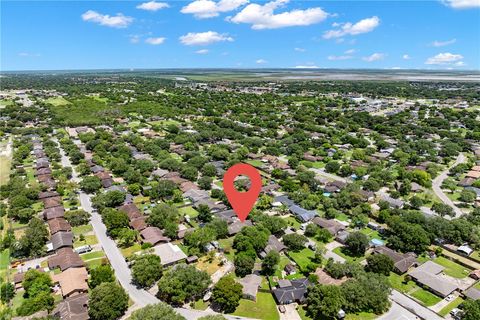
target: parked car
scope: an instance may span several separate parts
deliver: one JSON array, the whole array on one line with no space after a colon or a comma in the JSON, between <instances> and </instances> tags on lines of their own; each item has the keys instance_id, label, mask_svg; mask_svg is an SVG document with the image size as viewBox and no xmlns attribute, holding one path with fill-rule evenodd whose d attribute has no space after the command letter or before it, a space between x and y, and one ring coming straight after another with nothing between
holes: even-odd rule
<instances>
[{"instance_id":1,"label":"parked car","mask_svg":"<svg viewBox=\"0 0 480 320\"><path fill-rule=\"evenodd\" d=\"M286 309L284 305L279 305L278 308L279 312L284 313L286 312Z\"/></svg>"},{"instance_id":2,"label":"parked car","mask_svg":"<svg viewBox=\"0 0 480 320\"><path fill-rule=\"evenodd\" d=\"M79 247L74 250L79 254L81 254L86 253L92 251L92 249L90 245L86 245Z\"/></svg>"},{"instance_id":3,"label":"parked car","mask_svg":"<svg viewBox=\"0 0 480 320\"><path fill-rule=\"evenodd\" d=\"M447 301L451 301L455 298L454 295L451 294L449 295L444 299Z\"/></svg>"}]
</instances>

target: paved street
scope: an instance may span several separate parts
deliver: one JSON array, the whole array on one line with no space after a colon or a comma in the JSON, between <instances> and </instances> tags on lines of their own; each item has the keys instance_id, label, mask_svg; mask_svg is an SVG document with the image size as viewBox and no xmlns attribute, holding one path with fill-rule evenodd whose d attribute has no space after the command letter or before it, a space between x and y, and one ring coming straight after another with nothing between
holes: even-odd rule
<instances>
[{"instance_id":1,"label":"paved street","mask_svg":"<svg viewBox=\"0 0 480 320\"><path fill-rule=\"evenodd\" d=\"M346 183L350 182L350 180L336 175L325 172L325 170L323 169L311 168L310 171L313 171L316 175L316 179L321 178L338 181Z\"/></svg>"},{"instance_id":2,"label":"paved street","mask_svg":"<svg viewBox=\"0 0 480 320\"><path fill-rule=\"evenodd\" d=\"M446 179L451 168L459 164L464 163L468 160L467 159L464 154L460 153L455 161L451 166L440 173L432 182L432 188L435 194L439 197L442 202L452 207L455 213L456 218L460 217L463 213L443 191L441 188L442 183Z\"/></svg>"},{"instance_id":3,"label":"paved street","mask_svg":"<svg viewBox=\"0 0 480 320\"><path fill-rule=\"evenodd\" d=\"M389 311L386 313L377 318L377 320L414 320L421 319L413 313L408 310L395 302L392 302L392 305Z\"/></svg>"}]
</instances>

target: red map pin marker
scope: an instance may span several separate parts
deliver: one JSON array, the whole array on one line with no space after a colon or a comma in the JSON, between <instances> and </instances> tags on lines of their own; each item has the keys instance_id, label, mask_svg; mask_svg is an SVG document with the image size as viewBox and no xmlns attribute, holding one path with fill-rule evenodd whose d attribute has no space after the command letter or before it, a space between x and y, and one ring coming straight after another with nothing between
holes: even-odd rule
<instances>
[{"instance_id":1,"label":"red map pin marker","mask_svg":"<svg viewBox=\"0 0 480 320\"><path fill-rule=\"evenodd\" d=\"M223 187L228 200L241 222L245 221L245 220L252 209L258 197L261 190L262 184L261 176L257 169L250 165L242 163L234 165L228 169L224 175L223 182ZM234 182L235 178L241 175L249 176L250 182L250 189L246 192L240 192L235 189Z\"/></svg>"}]
</instances>

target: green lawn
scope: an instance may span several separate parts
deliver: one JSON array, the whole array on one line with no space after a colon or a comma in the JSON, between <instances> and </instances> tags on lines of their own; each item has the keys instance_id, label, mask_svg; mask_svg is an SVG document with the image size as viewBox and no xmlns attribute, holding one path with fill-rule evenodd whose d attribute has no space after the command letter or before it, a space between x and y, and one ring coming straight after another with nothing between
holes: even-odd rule
<instances>
[{"instance_id":1,"label":"green lawn","mask_svg":"<svg viewBox=\"0 0 480 320\"><path fill-rule=\"evenodd\" d=\"M293 226L294 228L298 230L300 227L301 223L293 216L288 216L290 217L284 219L287 221L287 222L289 226Z\"/></svg>"},{"instance_id":2,"label":"green lawn","mask_svg":"<svg viewBox=\"0 0 480 320\"><path fill-rule=\"evenodd\" d=\"M6 270L8 267L10 263L9 257L10 259L10 254L9 249L5 249L4 251L0 253L0 270Z\"/></svg>"},{"instance_id":3,"label":"green lawn","mask_svg":"<svg viewBox=\"0 0 480 320\"><path fill-rule=\"evenodd\" d=\"M102 265L104 259L103 258L99 258L97 259L93 259L86 262L86 265L91 269L95 268L101 265Z\"/></svg>"},{"instance_id":4,"label":"green lawn","mask_svg":"<svg viewBox=\"0 0 480 320\"><path fill-rule=\"evenodd\" d=\"M191 218L196 218L198 215L198 211L193 208L194 207L189 206L188 207L184 207L180 208L179 209L180 214L184 215L188 215Z\"/></svg>"},{"instance_id":5,"label":"green lawn","mask_svg":"<svg viewBox=\"0 0 480 320\"><path fill-rule=\"evenodd\" d=\"M46 98L45 102L51 104L55 106L61 106L71 104L70 102L63 97L51 97L47 99Z\"/></svg>"},{"instance_id":6,"label":"green lawn","mask_svg":"<svg viewBox=\"0 0 480 320\"><path fill-rule=\"evenodd\" d=\"M14 315L16 315L16 310L22 303L25 299L24 299L23 295L25 291L23 290L19 290L21 291L17 291L15 295L11 301L11 304Z\"/></svg>"},{"instance_id":7,"label":"green lawn","mask_svg":"<svg viewBox=\"0 0 480 320\"><path fill-rule=\"evenodd\" d=\"M137 243L132 246L127 248L121 248L122 255L127 258L128 257L129 257L136 252L140 251L141 249L141 245L138 243Z\"/></svg>"},{"instance_id":8,"label":"green lawn","mask_svg":"<svg viewBox=\"0 0 480 320\"><path fill-rule=\"evenodd\" d=\"M338 247L336 248L332 251L345 259L350 262L359 262L365 259L366 258L365 256L355 257L347 254L349 253L345 250L345 249L345 247Z\"/></svg>"},{"instance_id":9,"label":"green lawn","mask_svg":"<svg viewBox=\"0 0 480 320\"><path fill-rule=\"evenodd\" d=\"M364 234L371 240L375 238L377 239L381 239L381 237L378 231L370 229L371 228L365 228L359 231Z\"/></svg>"},{"instance_id":10,"label":"green lawn","mask_svg":"<svg viewBox=\"0 0 480 320\"><path fill-rule=\"evenodd\" d=\"M345 318L345 320L372 320L377 318L379 316L375 314L367 312L362 312L358 314L347 314Z\"/></svg>"},{"instance_id":11,"label":"green lawn","mask_svg":"<svg viewBox=\"0 0 480 320\"><path fill-rule=\"evenodd\" d=\"M98 243L98 240L95 235L86 235L84 241L81 241L77 238L75 242L74 243L74 248L76 248L85 245L93 245Z\"/></svg>"},{"instance_id":12,"label":"green lawn","mask_svg":"<svg viewBox=\"0 0 480 320\"><path fill-rule=\"evenodd\" d=\"M434 262L439 264L445 267L444 272L446 274L452 277L457 278L463 278L467 277L471 270L460 265L444 257L440 256L433 260Z\"/></svg>"},{"instance_id":13,"label":"green lawn","mask_svg":"<svg viewBox=\"0 0 480 320\"><path fill-rule=\"evenodd\" d=\"M73 233L76 235L85 234L90 232L94 230L93 229L92 225L88 224L90 225L83 225L75 227L72 228Z\"/></svg>"},{"instance_id":14,"label":"green lawn","mask_svg":"<svg viewBox=\"0 0 480 320\"><path fill-rule=\"evenodd\" d=\"M442 300L441 298L428 291L421 288L419 288L419 289L410 294L412 296L422 302L426 307L432 306L436 304Z\"/></svg>"},{"instance_id":15,"label":"green lawn","mask_svg":"<svg viewBox=\"0 0 480 320\"><path fill-rule=\"evenodd\" d=\"M311 250L307 248L306 248L298 252L289 251L289 256L294 260L301 270L305 270L308 265L311 264L315 254L314 251Z\"/></svg>"},{"instance_id":16,"label":"green lawn","mask_svg":"<svg viewBox=\"0 0 480 320\"><path fill-rule=\"evenodd\" d=\"M253 165L251 166L260 167L263 165L263 162L260 160L250 160L246 161L247 163Z\"/></svg>"},{"instance_id":17,"label":"green lawn","mask_svg":"<svg viewBox=\"0 0 480 320\"><path fill-rule=\"evenodd\" d=\"M226 258L232 261L234 260L234 249L232 248L233 244L234 237L229 237L231 238L222 239L218 240L219 243L221 248L223 248L225 252L225 256L228 257Z\"/></svg>"},{"instance_id":18,"label":"green lawn","mask_svg":"<svg viewBox=\"0 0 480 320\"><path fill-rule=\"evenodd\" d=\"M250 300L244 299L240 299L240 304L235 311L233 315L266 320L279 320L279 315L277 310L277 306L271 293L258 292L256 302Z\"/></svg>"},{"instance_id":19,"label":"green lawn","mask_svg":"<svg viewBox=\"0 0 480 320\"><path fill-rule=\"evenodd\" d=\"M203 299L202 299L195 301L193 308L197 310L206 310L208 308L209 304L209 302L204 302Z\"/></svg>"},{"instance_id":20,"label":"green lawn","mask_svg":"<svg viewBox=\"0 0 480 320\"><path fill-rule=\"evenodd\" d=\"M456 299L449 303L449 304L439 311L439 314L444 317L448 314L449 314L451 310L457 307L464 301L461 297L457 297Z\"/></svg>"},{"instance_id":21,"label":"green lawn","mask_svg":"<svg viewBox=\"0 0 480 320\"><path fill-rule=\"evenodd\" d=\"M404 282L405 276L403 275L399 275L393 272L391 272L389 277L389 281L392 287L393 288L401 292L406 293L407 293L419 287L412 281L410 281L406 283Z\"/></svg>"},{"instance_id":22,"label":"green lawn","mask_svg":"<svg viewBox=\"0 0 480 320\"><path fill-rule=\"evenodd\" d=\"M80 255L80 256L84 261L101 258L105 256L104 252L102 251L94 251L96 252L91 252Z\"/></svg>"},{"instance_id":23,"label":"green lawn","mask_svg":"<svg viewBox=\"0 0 480 320\"><path fill-rule=\"evenodd\" d=\"M347 221L349 220L349 216L345 215L347 214L341 213L337 215L336 218L337 220L346 222Z\"/></svg>"}]
</instances>

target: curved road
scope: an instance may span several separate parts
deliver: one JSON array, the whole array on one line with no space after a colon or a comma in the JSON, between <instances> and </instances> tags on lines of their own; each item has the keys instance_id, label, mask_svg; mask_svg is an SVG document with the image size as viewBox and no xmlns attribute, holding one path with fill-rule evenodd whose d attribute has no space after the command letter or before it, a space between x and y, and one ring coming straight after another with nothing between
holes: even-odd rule
<instances>
[{"instance_id":1,"label":"curved road","mask_svg":"<svg viewBox=\"0 0 480 320\"><path fill-rule=\"evenodd\" d=\"M432 182L432 188L434 192L441 201L445 204L453 208L455 214L455 218L457 218L464 214L443 191L441 188L442 183L446 179L451 168L459 164L464 163L468 160L462 152L457 157L454 163L439 174Z\"/></svg>"},{"instance_id":2,"label":"curved road","mask_svg":"<svg viewBox=\"0 0 480 320\"><path fill-rule=\"evenodd\" d=\"M126 262L124 257L114 241L106 235L106 227L103 223L100 214L92 208L91 196L82 191L79 192L81 206L83 210L88 211L91 215L91 223L94 231L111 265L115 272L115 276L126 291L135 304L133 308L140 308L150 304L154 304L160 302L154 295L145 290L138 288L132 284L132 279L130 270ZM177 312L189 320L194 320L200 317L215 313L212 311L204 311L181 308L174 308ZM72 181L76 182L80 181L78 174L61 146L59 146L61 157L61 162L63 166L68 166L72 168ZM225 315L226 319L249 319L247 318ZM57 143L59 142L54 138Z\"/></svg>"}]
</instances>

